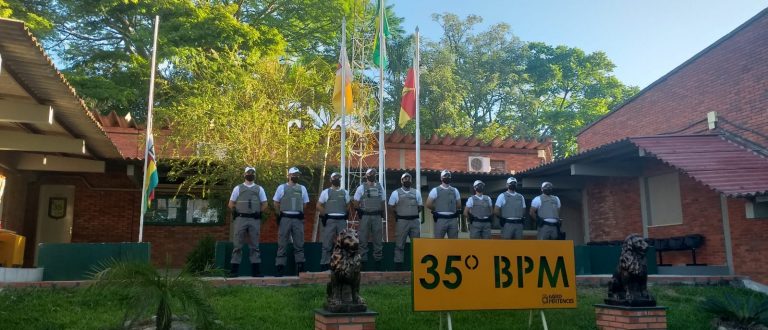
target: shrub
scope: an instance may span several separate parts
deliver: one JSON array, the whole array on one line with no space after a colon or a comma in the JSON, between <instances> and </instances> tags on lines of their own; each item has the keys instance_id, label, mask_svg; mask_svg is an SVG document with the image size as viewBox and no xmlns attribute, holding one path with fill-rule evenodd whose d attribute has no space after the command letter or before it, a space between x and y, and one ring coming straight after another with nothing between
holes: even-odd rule
<instances>
[{"instance_id":1,"label":"shrub","mask_svg":"<svg viewBox=\"0 0 768 330\"><path fill-rule=\"evenodd\" d=\"M213 237L207 234L205 237L201 239L187 257L186 264L185 266L187 271L193 274L201 275L206 273L210 270L214 268L215 262L215 241Z\"/></svg>"},{"instance_id":2,"label":"shrub","mask_svg":"<svg viewBox=\"0 0 768 330\"><path fill-rule=\"evenodd\" d=\"M705 300L702 305L703 310L714 315L723 323L728 324L739 329L753 329L758 328L760 324L764 326L768 325L768 298L764 295L737 296L732 294L726 294L721 298L716 298L710 297Z\"/></svg>"}]
</instances>

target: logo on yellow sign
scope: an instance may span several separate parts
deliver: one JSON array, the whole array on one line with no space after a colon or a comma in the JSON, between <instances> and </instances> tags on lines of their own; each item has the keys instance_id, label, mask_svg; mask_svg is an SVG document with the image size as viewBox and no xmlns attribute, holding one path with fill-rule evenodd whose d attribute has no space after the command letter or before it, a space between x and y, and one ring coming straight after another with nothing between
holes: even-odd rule
<instances>
[{"instance_id":1,"label":"logo on yellow sign","mask_svg":"<svg viewBox=\"0 0 768 330\"><path fill-rule=\"evenodd\" d=\"M550 308L576 308L575 269L572 241L527 241L415 239L413 245L413 258L414 262L413 299L415 311Z\"/></svg>"}]
</instances>

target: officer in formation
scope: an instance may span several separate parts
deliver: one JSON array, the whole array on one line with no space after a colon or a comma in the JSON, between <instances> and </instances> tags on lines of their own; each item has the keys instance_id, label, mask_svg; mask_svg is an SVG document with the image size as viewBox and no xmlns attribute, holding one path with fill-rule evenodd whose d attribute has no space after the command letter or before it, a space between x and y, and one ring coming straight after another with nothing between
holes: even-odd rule
<instances>
[{"instance_id":1,"label":"officer in formation","mask_svg":"<svg viewBox=\"0 0 768 330\"><path fill-rule=\"evenodd\" d=\"M284 275L287 260L286 251L289 240L293 241L294 254L297 272L304 272L305 255L304 254L304 212L306 205L309 201L309 197L306 188L298 182L301 173L297 167L291 167L288 171L288 182L277 187L273 200L275 209L279 210L278 223L278 247L276 259L277 272L277 276Z\"/></svg>"},{"instance_id":2,"label":"officer in formation","mask_svg":"<svg viewBox=\"0 0 768 330\"><path fill-rule=\"evenodd\" d=\"M330 257L333 249L333 244L337 235L342 231L347 228L347 222L349 211L349 206L350 198L348 192L340 187L341 183L341 174L335 172L330 175L331 187L322 191L317 202L317 210L320 215L323 226L323 230L321 238L322 246L322 252L320 264L321 266L321 271L329 270Z\"/></svg>"},{"instance_id":3,"label":"officer in formation","mask_svg":"<svg viewBox=\"0 0 768 330\"><path fill-rule=\"evenodd\" d=\"M454 239L458 238L458 216L461 205L460 194L458 190L450 185L451 179L451 172L444 170L441 173L441 184L430 191L426 204L426 207L431 210L436 224L434 230L434 238L444 238L447 233L448 239Z\"/></svg>"},{"instance_id":4,"label":"officer in formation","mask_svg":"<svg viewBox=\"0 0 768 330\"><path fill-rule=\"evenodd\" d=\"M391 193L388 203L391 211L395 214L396 224L396 243L394 255L394 260L396 271L406 270L403 264L404 260L404 248L407 238L414 239L420 237L420 214L423 210L421 194L419 187L412 188L412 178L410 174L406 172L401 175L401 187Z\"/></svg>"},{"instance_id":5,"label":"officer in formation","mask_svg":"<svg viewBox=\"0 0 768 330\"><path fill-rule=\"evenodd\" d=\"M483 193L485 185L481 180L476 180L473 184L474 195L468 198L464 212L464 216L470 220L470 239L490 239L491 235L492 217L493 213L492 202L491 198Z\"/></svg>"},{"instance_id":6,"label":"officer in formation","mask_svg":"<svg viewBox=\"0 0 768 330\"><path fill-rule=\"evenodd\" d=\"M264 189L255 183L255 168L251 167L246 167L244 171L244 182L234 187L229 201L228 206L233 212L233 218L235 230L234 248L232 252L230 276L235 277L239 275L239 267L242 256L242 248L245 242L246 234L249 239L250 257L252 276L257 277L261 277L260 266L261 260L259 246L259 242L261 219L261 215L267 208L267 198Z\"/></svg>"},{"instance_id":7,"label":"officer in formation","mask_svg":"<svg viewBox=\"0 0 768 330\"><path fill-rule=\"evenodd\" d=\"M524 197L516 191L517 180L513 177L507 178L507 190L498 196L495 204L494 213L499 219L502 230L502 239L522 239L523 235L523 216L525 211L526 205Z\"/></svg>"},{"instance_id":8,"label":"officer in formation","mask_svg":"<svg viewBox=\"0 0 768 330\"><path fill-rule=\"evenodd\" d=\"M354 194L354 206L357 211L359 222L359 236L361 261L367 264L368 258L368 242L370 237L373 243L373 255L376 270L381 269L381 260L383 256L383 225L382 221L386 196L385 197L383 187L377 181L377 171L371 168L367 170L365 174L366 182L362 183L356 190Z\"/></svg>"},{"instance_id":9,"label":"officer in formation","mask_svg":"<svg viewBox=\"0 0 768 330\"><path fill-rule=\"evenodd\" d=\"M531 203L530 216L534 219L539 219L539 223L538 240L556 240L561 239L560 235L560 221L559 212L561 205L559 198L553 195L553 184L549 182L543 182L541 188L542 194L534 198Z\"/></svg>"}]
</instances>

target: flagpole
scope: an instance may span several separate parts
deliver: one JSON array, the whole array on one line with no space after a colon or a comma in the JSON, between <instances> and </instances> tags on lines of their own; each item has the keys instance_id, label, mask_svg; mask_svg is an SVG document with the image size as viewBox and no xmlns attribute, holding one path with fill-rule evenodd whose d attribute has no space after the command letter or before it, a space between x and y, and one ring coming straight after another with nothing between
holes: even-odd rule
<instances>
[{"instance_id":1,"label":"flagpole","mask_svg":"<svg viewBox=\"0 0 768 330\"><path fill-rule=\"evenodd\" d=\"M340 163L341 181L341 187L346 189L346 170L347 166L346 161L346 70L344 61L340 61L341 83L341 159ZM343 17L342 24L342 36L340 60L344 57L346 57L346 19Z\"/></svg>"},{"instance_id":2,"label":"flagpole","mask_svg":"<svg viewBox=\"0 0 768 330\"><path fill-rule=\"evenodd\" d=\"M379 80L379 151L379 182L384 190L384 194L386 197L385 164L384 131L383 97L384 89L384 66L386 55L386 40L384 32L385 12L384 0L380 0L379 17L379 36L380 40L379 45L379 69L380 73ZM385 239L388 243L388 226L384 226ZM384 212L384 219L387 220L388 216L388 212Z\"/></svg>"},{"instance_id":3,"label":"flagpole","mask_svg":"<svg viewBox=\"0 0 768 330\"><path fill-rule=\"evenodd\" d=\"M414 86L416 131L415 132L415 151L416 173L416 185L417 193L421 195L421 170L420 147L420 116L419 103L420 81L420 38L418 25L415 32L415 38L416 46L414 62L414 74L415 82Z\"/></svg>"},{"instance_id":4,"label":"flagpole","mask_svg":"<svg viewBox=\"0 0 768 330\"><path fill-rule=\"evenodd\" d=\"M379 136L379 181L384 188L386 195L385 178L385 159L384 136L384 116L383 112L384 74L384 69L386 46L385 48L386 39L384 33L384 0L380 0L379 10L379 23L379 75Z\"/></svg>"},{"instance_id":5,"label":"flagpole","mask_svg":"<svg viewBox=\"0 0 768 330\"><path fill-rule=\"evenodd\" d=\"M147 168L149 155L149 142L152 134L153 102L154 86L155 76L156 58L157 44L159 25L159 15L156 15L154 25L153 45L151 59L151 68L149 92L147 121L145 151L144 160L143 183L141 204L140 217L140 223L138 237L138 242L143 242L143 232L145 211L147 200L146 195L147 191L148 177Z\"/></svg>"}]
</instances>

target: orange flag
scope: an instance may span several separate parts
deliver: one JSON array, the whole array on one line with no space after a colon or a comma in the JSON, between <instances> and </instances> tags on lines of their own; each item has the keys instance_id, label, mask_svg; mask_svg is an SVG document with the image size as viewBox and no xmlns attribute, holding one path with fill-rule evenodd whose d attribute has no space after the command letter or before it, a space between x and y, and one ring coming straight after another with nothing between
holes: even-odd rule
<instances>
[{"instance_id":1,"label":"orange flag","mask_svg":"<svg viewBox=\"0 0 768 330\"><path fill-rule=\"evenodd\" d=\"M404 127L407 123L407 122L415 117L416 104L415 101L415 83L414 72L413 68L410 68L407 73L404 87L402 93L401 110L399 116L399 126Z\"/></svg>"}]
</instances>

